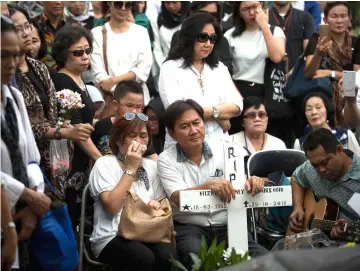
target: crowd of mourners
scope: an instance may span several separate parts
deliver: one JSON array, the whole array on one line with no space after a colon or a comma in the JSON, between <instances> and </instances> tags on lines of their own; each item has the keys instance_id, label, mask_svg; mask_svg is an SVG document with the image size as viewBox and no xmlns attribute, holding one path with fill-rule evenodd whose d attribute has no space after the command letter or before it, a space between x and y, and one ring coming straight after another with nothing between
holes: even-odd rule
<instances>
[{"instance_id":1,"label":"crowd of mourners","mask_svg":"<svg viewBox=\"0 0 360 271\"><path fill-rule=\"evenodd\" d=\"M65 203L74 239L78 238L83 188L89 189L91 200L89 250L96 261L109 265L114 270L171 270L170 256L192 270L192 253L199 255L202 235L209 246L214 238L227 244L227 211L223 209L198 212L180 212L180 191L210 189L226 204L236 198L236 191L225 175L224 143L242 144L246 158L260 151L295 149L304 152L308 160L294 171L291 177L293 204L281 231L302 231L304 215L303 204L305 190L311 188L318 197L334 200L340 206L340 218L328 234L331 239L352 240L341 225L350 221L359 221L359 216L346 204L355 193L360 193L360 148L359 144L360 110L360 94L356 89L351 98L344 94L343 71L356 71L356 83L360 85L360 39L354 36L351 11L347 2L236 1L232 2L210 1L44 1L31 11L30 2L8 3L1 1L1 270L37 270L38 260L32 249L36 233L46 214ZM67 110L69 120L60 104L61 93L65 88L82 99L79 109ZM246 175L245 188L254 195L262 191L269 181L263 176ZM257 257L269 253L267 249L248 232L248 250ZM311 88L293 91L302 87L299 83L310 82ZM66 170L57 171L59 161ZM161 219L152 218L152 213L160 215ZM57 250L49 245L46 250Z\"/></svg>"}]
</instances>

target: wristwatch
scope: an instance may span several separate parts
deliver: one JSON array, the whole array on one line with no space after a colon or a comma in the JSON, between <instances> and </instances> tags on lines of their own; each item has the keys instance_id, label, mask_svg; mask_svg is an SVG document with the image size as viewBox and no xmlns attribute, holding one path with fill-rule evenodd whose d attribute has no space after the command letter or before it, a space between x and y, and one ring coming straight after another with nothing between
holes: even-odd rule
<instances>
[{"instance_id":1,"label":"wristwatch","mask_svg":"<svg viewBox=\"0 0 360 271\"><path fill-rule=\"evenodd\" d=\"M136 174L135 174L132 172L128 170L124 170L123 174L129 175L130 176L134 178L136 178Z\"/></svg>"},{"instance_id":2,"label":"wristwatch","mask_svg":"<svg viewBox=\"0 0 360 271\"><path fill-rule=\"evenodd\" d=\"M335 79L336 75L335 71L331 71L331 78L334 79Z\"/></svg>"},{"instance_id":3,"label":"wristwatch","mask_svg":"<svg viewBox=\"0 0 360 271\"><path fill-rule=\"evenodd\" d=\"M55 131L54 136L56 140L61 140L62 138L61 132L60 131L60 127L57 127Z\"/></svg>"},{"instance_id":4,"label":"wristwatch","mask_svg":"<svg viewBox=\"0 0 360 271\"><path fill-rule=\"evenodd\" d=\"M213 111L213 115L212 113L213 118L217 119L218 117L219 119L219 111L216 107L212 107Z\"/></svg>"},{"instance_id":5,"label":"wristwatch","mask_svg":"<svg viewBox=\"0 0 360 271\"><path fill-rule=\"evenodd\" d=\"M11 221L12 222L8 222L7 226L6 224L4 228L15 228L16 230L16 226L15 223Z\"/></svg>"}]
</instances>

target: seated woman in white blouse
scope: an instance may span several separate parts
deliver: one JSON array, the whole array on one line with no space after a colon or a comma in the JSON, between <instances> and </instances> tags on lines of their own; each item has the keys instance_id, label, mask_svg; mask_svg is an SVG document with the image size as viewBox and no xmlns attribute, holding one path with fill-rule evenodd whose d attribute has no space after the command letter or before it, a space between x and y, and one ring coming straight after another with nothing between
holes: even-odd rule
<instances>
[{"instance_id":1,"label":"seated woman in white blouse","mask_svg":"<svg viewBox=\"0 0 360 271\"><path fill-rule=\"evenodd\" d=\"M207 13L197 13L190 16L184 21L179 34L179 43L177 47L169 53L168 59L164 63L161 68L159 82L159 93L165 109L172 103L177 100L188 99L193 99L201 105L204 111L206 130L205 140L213 139L221 141L229 141L229 136L227 132L230 127L229 119L240 114L242 107L242 98L233 83L227 67L222 63L218 61L213 49L217 44L221 31L213 16ZM173 142L167 133L165 145L165 148L169 147Z\"/></svg>"},{"instance_id":2,"label":"seated woman in white blouse","mask_svg":"<svg viewBox=\"0 0 360 271\"><path fill-rule=\"evenodd\" d=\"M294 149L302 150L302 144L307 134L316 129L325 128L331 130L343 147L350 150L360 156L360 147L353 132L349 129L339 128L332 127L332 121L328 122L334 118L332 117L333 111L333 106L329 99L323 94L319 92L314 92L309 94L304 98L302 107L307 121L309 125L305 129L305 135L295 141L294 145Z\"/></svg>"},{"instance_id":3,"label":"seated woman in white blouse","mask_svg":"<svg viewBox=\"0 0 360 271\"><path fill-rule=\"evenodd\" d=\"M241 124L243 131L232 135L232 142L236 144L242 144L244 148L248 155L245 157L245 166L248 158L248 157L255 153L259 151L266 150L285 150L286 148L285 143L280 139L271 135L266 133L268 122L268 116L264 105L263 100L258 97L254 96L249 96L243 100L244 106L243 111L240 116ZM265 184L266 178L259 178L255 176L250 177L256 180L252 180L253 183L257 183L258 189L252 192L257 192L261 191Z\"/></svg>"},{"instance_id":4,"label":"seated woman in white blouse","mask_svg":"<svg viewBox=\"0 0 360 271\"><path fill-rule=\"evenodd\" d=\"M148 78L153 61L152 56L150 39L146 28L139 25L134 24L127 21L127 17L130 15L132 6L125 2L120 1L116 2L108 2L110 10L110 21L103 26L96 27L91 31L94 37L93 46L93 51L91 57L91 67L93 76L96 84L104 91L114 91L116 85L122 81L129 80L135 80L142 84L144 91L145 106L150 100L149 92L145 83ZM104 41L104 28L106 31L106 60L104 60Z\"/></svg>"},{"instance_id":5,"label":"seated woman in white blouse","mask_svg":"<svg viewBox=\"0 0 360 271\"><path fill-rule=\"evenodd\" d=\"M266 58L270 58L273 62L278 63L282 61L285 55L285 49L286 39L283 30L276 26L272 34L268 21L268 18L263 9L263 2L257 1L235 1L233 7L233 15L234 27L227 31L224 36L226 37L229 43L233 61L233 75L232 77L237 88L243 97L256 96L264 99L265 94L264 83L264 75ZM241 130L239 118L236 118L231 121L232 127L230 134L236 133Z\"/></svg>"},{"instance_id":6,"label":"seated woman in white blouse","mask_svg":"<svg viewBox=\"0 0 360 271\"><path fill-rule=\"evenodd\" d=\"M121 216L124 200L129 190L135 192L143 201L156 210L160 207L159 200L167 197L157 175L157 162L142 157L147 155L143 148L144 144L148 149L152 144L149 136L148 117L141 113L126 113L122 119L115 123L109 139L109 144L113 154L101 157L96 161L89 178L91 196L94 198L94 229L90 239L93 253L101 262L111 265L113 270L121 270L125 268L130 271L147 270L170 270L170 254L177 259L177 253L170 243L148 243L125 239L117 234Z\"/></svg>"}]
</instances>

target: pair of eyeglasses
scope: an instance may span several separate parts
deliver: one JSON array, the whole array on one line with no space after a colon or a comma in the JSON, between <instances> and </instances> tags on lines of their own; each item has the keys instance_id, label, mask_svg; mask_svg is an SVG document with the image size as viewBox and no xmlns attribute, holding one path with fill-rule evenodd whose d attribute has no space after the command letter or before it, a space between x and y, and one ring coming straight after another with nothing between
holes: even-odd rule
<instances>
[{"instance_id":1,"label":"pair of eyeglasses","mask_svg":"<svg viewBox=\"0 0 360 271\"><path fill-rule=\"evenodd\" d=\"M30 32L32 31L33 27L34 26L30 23L28 22L23 25L14 25L15 29L15 30L18 34L19 32L24 33L25 31Z\"/></svg>"},{"instance_id":2,"label":"pair of eyeglasses","mask_svg":"<svg viewBox=\"0 0 360 271\"><path fill-rule=\"evenodd\" d=\"M215 34L212 34L210 37L207 33L200 33L197 37L197 41L201 43L205 43L210 40L210 42L211 44L215 44L218 38L219 37Z\"/></svg>"},{"instance_id":3,"label":"pair of eyeglasses","mask_svg":"<svg viewBox=\"0 0 360 271\"><path fill-rule=\"evenodd\" d=\"M260 5L261 4L254 4L254 5L246 7L244 7L240 8L240 11L244 13L248 12L253 9L257 9Z\"/></svg>"},{"instance_id":4,"label":"pair of eyeglasses","mask_svg":"<svg viewBox=\"0 0 360 271\"><path fill-rule=\"evenodd\" d=\"M125 113L124 115L124 119L128 120L129 121L134 120L136 116L143 121L146 122L149 120L148 116L143 113L134 113L128 112L130 113Z\"/></svg>"},{"instance_id":5,"label":"pair of eyeglasses","mask_svg":"<svg viewBox=\"0 0 360 271\"><path fill-rule=\"evenodd\" d=\"M259 117L259 119L264 119L269 115L264 111L261 111L257 112L251 112L246 115L244 115L244 118L247 119L253 120L257 118L255 117Z\"/></svg>"},{"instance_id":6,"label":"pair of eyeglasses","mask_svg":"<svg viewBox=\"0 0 360 271\"><path fill-rule=\"evenodd\" d=\"M138 109L142 111L143 107L142 105L132 105L134 104L127 105L120 102L118 102L120 105L129 109L130 109L130 111L134 109Z\"/></svg>"},{"instance_id":7,"label":"pair of eyeglasses","mask_svg":"<svg viewBox=\"0 0 360 271\"><path fill-rule=\"evenodd\" d=\"M122 9L125 4L125 9L128 10L132 9L132 2L130 1L125 1L127 2L121 1L114 1L113 4L116 9Z\"/></svg>"},{"instance_id":8,"label":"pair of eyeglasses","mask_svg":"<svg viewBox=\"0 0 360 271\"><path fill-rule=\"evenodd\" d=\"M156 116L149 116L151 117L147 117L149 118L149 122L158 122L158 120Z\"/></svg>"},{"instance_id":9,"label":"pair of eyeglasses","mask_svg":"<svg viewBox=\"0 0 360 271\"><path fill-rule=\"evenodd\" d=\"M77 50L67 51L72 53L74 57L82 57L84 54L85 52L88 56L89 55L92 53L92 47L90 47L85 49L79 50Z\"/></svg>"}]
</instances>

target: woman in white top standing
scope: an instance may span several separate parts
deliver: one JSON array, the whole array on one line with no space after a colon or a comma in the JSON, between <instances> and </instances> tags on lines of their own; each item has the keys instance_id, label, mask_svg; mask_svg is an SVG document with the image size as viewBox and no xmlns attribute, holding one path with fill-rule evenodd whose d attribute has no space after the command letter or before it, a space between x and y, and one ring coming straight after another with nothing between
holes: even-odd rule
<instances>
[{"instance_id":1,"label":"woman in white top standing","mask_svg":"<svg viewBox=\"0 0 360 271\"><path fill-rule=\"evenodd\" d=\"M236 86L244 98L251 96L257 96L264 99L264 75L266 58L270 58L273 62L278 63L282 61L285 55L285 47L286 39L284 33L281 28L275 27L273 34L268 23L268 18L263 9L263 2L255 1L245 1L243 2L234 2L233 11L233 18L235 27L232 28L225 33L225 36L228 40L232 54L233 62L233 79ZM237 132L241 129L239 119L235 119L231 122L232 126L231 132Z\"/></svg>"},{"instance_id":2,"label":"woman in white top standing","mask_svg":"<svg viewBox=\"0 0 360 271\"><path fill-rule=\"evenodd\" d=\"M151 25L153 30L154 37L153 50L155 61L157 67L154 71L158 70L166 59L168 55L173 34L181 28L181 23L185 20L190 5L189 1L162 1L161 6L161 10L159 14L156 21L151 21Z\"/></svg>"},{"instance_id":3,"label":"woman in white top standing","mask_svg":"<svg viewBox=\"0 0 360 271\"><path fill-rule=\"evenodd\" d=\"M185 20L179 33L179 43L175 50L171 51L168 58L161 68L159 82L159 93L165 109L172 103L177 100L188 99L192 99L199 103L203 108L205 117L206 133L205 139L213 139L223 141L230 141L227 131L231 128L229 119L240 114L242 107L242 98L232 82L231 77L227 68L223 63L219 62L214 52L214 48L217 44L221 31L213 16L205 12L203 13L196 13L192 15ZM173 142L167 134L166 138L165 149Z\"/></svg>"},{"instance_id":4,"label":"woman in white top standing","mask_svg":"<svg viewBox=\"0 0 360 271\"><path fill-rule=\"evenodd\" d=\"M93 48L93 52L91 56L91 67L93 76L96 84L104 91L113 91L118 83L125 80L135 80L143 84L145 99L145 105L149 102L150 98L148 89L144 83L148 78L153 61L149 36L147 31L144 27L128 22L127 19L132 7L131 2L109 2L110 12L110 21L104 25L106 32L106 58L108 70L106 68L103 51L104 46L103 41L103 26L95 27L92 31L94 37Z\"/></svg>"}]
</instances>

